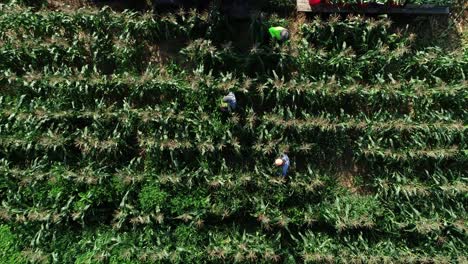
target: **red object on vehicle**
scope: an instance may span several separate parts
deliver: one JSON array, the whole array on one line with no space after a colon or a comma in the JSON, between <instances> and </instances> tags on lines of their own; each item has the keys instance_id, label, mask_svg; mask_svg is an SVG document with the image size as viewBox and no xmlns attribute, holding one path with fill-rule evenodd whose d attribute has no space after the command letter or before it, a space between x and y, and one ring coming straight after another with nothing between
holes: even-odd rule
<instances>
[{"instance_id":1,"label":"red object on vehicle","mask_svg":"<svg viewBox=\"0 0 468 264\"><path fill-rule=\"evenodd\" d=\"M309 0L309 4L312 6L319 5L321 2L321 0Z\"/></svg>"}]
</instances>

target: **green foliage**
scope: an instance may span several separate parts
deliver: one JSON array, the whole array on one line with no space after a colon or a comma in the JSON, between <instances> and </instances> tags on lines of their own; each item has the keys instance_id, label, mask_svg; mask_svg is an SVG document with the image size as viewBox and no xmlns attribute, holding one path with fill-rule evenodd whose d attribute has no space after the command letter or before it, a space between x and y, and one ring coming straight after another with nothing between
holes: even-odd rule
<instances>
[{"instance_id":1,"label":"green foliage","mask_svg":"<svg viewBox=\"0 0 468 264\"><path fill-rule=\"evenodd\" d=\"M200 188L192 192L177 192L171 197L170 202L170 209L172 213L177 215L181 215L188 212L199 212L206 209L209 204L209 198L204 190Z\"/></svg>"},{"instance_id":2,"label":"green foliage","mask_svg":"<svg viewBox=\"0 0 468 264\"><path fill-rule=\"evenodd\" d=\"M158 211L163 207L164 207L167 200L167 198L168 194L160 189L160 187L156 184L152 183L147 185L142 188L139 194L139 199L142 210L146 212L157 211Z\"/></svg>"},{"instance_id":3,"label":"green foliage","mask_svg":"<svg viewBox=\"0 0 468 264\"><path fill-rule=\"evenodd\" d=\"M200 245L204 245L206 238L204 234L199 232L195 226L179 225L174 231L174 240L177 246L179 253L180 258L187 262L197 262L202 261L206 257L206 253Z\"/></svg>"},{"instance_id":4,"label":"green foliage","mask_svg":"<svg viewBox=\"0 0 468 264\"><path fill-rule=\"evenodd\" d=\"M371 228L377 223L378 217L382 215L383 211L379 202L376 198L369 196L363 196L349 195L342 197L338 197L332 202L323 204L322 211L323 209L322 215L325 221L332 224L340 231L347 229L360 228Z\"/></svg>"},{"instance_id":5,"label":"green foliage","mask_svg":"<svg viewBox=\"0 0 468 264\"><path fill-rule=\"evenodd\" d=\"M21 253L18 249L17 244L17 239L15 235L10 230L9 226L5 225L0 225L0 249L1 247L0 256L0 262L5 264L22 263L26 263L26 261Z\"/></svg>"},{"instance_id":6,"label":"green foliage","mask_svg":"<svg viewBox=\"0 0 468 264\"><path fill-rule=\"evenodd\" d=\"M115 263L310 263L428 263L462 262L466 259L467 149L467 48L449 52L439 47L418 47L417 37L398 21L387 19L331 16L327 19L255 14L250 21L235 21L213 6L204 13L186 10L160 15L113 11L109 8L66 11L28 8L13 4L1 4L0 9L0 221L0 262ZM235 92L240 107L232 114L218 111L219 100L230 91ZM267 30L272 24L290 28L291 39L283 44L269 39ZM255 4L264 10L275 10L284 15L294 5L293 1L263 1ZM292 161L287 178L278 177L273 162L282 153L287 153Z\"/></svg>"}]
</instances>

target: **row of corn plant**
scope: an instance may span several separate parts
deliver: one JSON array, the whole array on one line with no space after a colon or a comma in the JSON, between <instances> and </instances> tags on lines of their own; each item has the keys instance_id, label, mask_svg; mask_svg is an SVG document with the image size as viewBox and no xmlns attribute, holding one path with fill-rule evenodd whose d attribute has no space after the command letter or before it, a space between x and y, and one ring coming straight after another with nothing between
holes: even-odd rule
<instances>
[{"instance_id":1,"label":"row of corn plant","mask_svg":"<svg viewBox=\"0 0 468 264\"><path fill-rule=\"evenodd\" d=\"M129 224L141 217L151 216L152 221L143 224L153 224L156 218L160 219L164 217L169 221L176 220L189 221L196 219L206 219L207 213L221 217L228 217L236 212L251 211L252 215L267 229L277 226L285 226L289 224L309 225L311 221L328 223L339 230L381 227L375 218L383 215L382 208L377 199L370 197L350 196L330 197L331 201L323 200L319 210L310 208L311 212L297 215L292 211L282 212L287 202L277 194L270 198L271 187L274 186L275 193L292 193L293 199L302 200L303 204L299 208L318 198L312 198L320 193L327 194L321 190L324 186L324 182L329 180L317 178L311 181L306 177L293 179L289 186L280 180L276 181L268 177L246 174L236 178L233 174L228 174L199 179L191 177L163 174L155 178L149 173L141 173L122 170L113 175L91 166L74 171L58 166L49 171L41 172L42 166L38 165L32 170L19 170L5 164L4 168L12 189L16 180L20 182L17 188L26 188L30 186L53 188L51 193L46 196L42 196L38 193L29 198L35 199L35 204L44 206L51 202L63 204L55 208L72 208L78 209L85 200L85 210L92 210L93 193L101 196L95 187L108 188L108 195L117 195L117 201L121 201L118 211L121 213L117 220L127 219ZM206 195L206 204L199 208L198 212L191 208L179 203L183 198L178 195L179 191L190 192L198 191L204 186L208 187ZM142 207L128 207L121 203L132 203L127 199L137 193ZM236 206L223 207L221 201L235 193L237 197L232 201ZM12 208L6 211L16 212L14 219L30 213L30 209L24 210ZM413 201L395 200L397 206L416 206ZM81 215L80 211L69 211L61 217L77 219L76 215ZM52 220L50 213L43 213L44 217L40 221ZM251 190L250 195L241 194L245 186ZM75 194L68 197L62 193L67 190ZM309 200L299 197L304 194L312 195ZM397 215L393 216L408 219L408 215ZM114 185L109 183L120 183L124 189ZM76 187L83 189L83 193L77 193ZM386 202L393 201L383 196ZM89 197L84 200L77 197ZM454 218L457 222L460 216ZM86 218L92 218L91 214Z\"/></svg>"},{"instance_id":2,"label":"row of corn plant","mask_svg":"<svg viewBox=\"0 0 468 264\"><path fill-rule=\"evenodd\" d=\"M203 95L202 92L210 90L209 96L220 96L230 90L246 99L241 102L244 107L253 107L256 112L263 111L270 111L277 104L288 106L294 111L298 111L300 106L306 104L311 106L309 111L315 109L339 114L342 108L345 112L356 113L364 112L370 114L381 111L380 107L384 104L388 106L387 109L402 114L412 115L416 118L423 113L445 110L456 116L462 116L465 112L466 96L465 81L455 85L447 85L443 84L427 87L424 83L416 82L369 86L361 85L342 85L333 82L285 81L278 77L271 79L264 83L247 78L243 79L238 79L228 74L219 78L207 76L200 77L200 73L183 75L178 78L170 77L168 72L158 69L150 69L142 75L122 74L107 76L102 76L96 73L80 74L74 74L70 72L56 72L32 73L22 77L18 77L11 72L5 72L1 80L2 85L7 93L19 93L33 97L55 95L51 100L72 97L74 104L89 104L100 98L109 103L125 99L130 102L141 104L159 104L164 99L180 100L182 96L177 96L182 93L190 97ZM216 104L213 97L212 104Z\"/></svg>"},{"instance_id":3,"label":"row of corn plant","mask_svg":"<svg viewBox=\"0 0 468 264\"><path fill-rule=\"evenodd\" d=\"M369 240L360 235L356 237L350 236L344 236L341 241L337 241L327 234L308 232L300 235L298 246L301 251L301 255L306 263L321 263L325 262L338 263L360 263L364 262L369 263L419 263L423 262L444 263L452 261L462 261L464 258L463 253L456 248L455 244L444 248L442 255L434 254L433 252L437 245L433 245L427 246L433 250L426 249L421 252L417 250L419 248L412 248L384 239L376 241Z\"/></svg>"},{"instance_id":4,"label":"row of corn plant","mask_svg":"<svg viewBox=\"0 0 468 264\"><path fill-rule=\"evenodd\" d=\"M447 56L440 50L434 49L417 51L414 56L406 58L402 57L409 48L404 46L395 51L386 49L382 47L366 51L363 55L356 56L354 51L346 46L346 42L330 51L311 48L307 42L298 42L297 48L293 42L287 46L280 47L276 45L273 49L277 55L272 57L271 47L255 46L247 57L241 57L239 53L227 48L221 49L209 40L197 39L181 51L190 63L197 66L203 65L207 68L214 68L244 72L259 71L257 65L263 65L261 70L268 74L272 69L283 73L294 71L311 74L317 79L321 79L325 76L339 75L349 79L373 80L398 78L403 73L403 78L407 79L405 75L417 76L421 79L437 80L442 79L465 79L465 70L464 55L456 56ZM93 33L91 37L96 39L91 46L88 54L94 56L95 65L104 73L114 72L117 64L126 67L136 68L140 71L145 69L139 65L130 65L135 59L139 61L144 54L140 51L149 44L144 42L146 37L151 42L151 36L136 36L124 30L122 34L114 37L106 33L118 31L119 23L132 24L128 21L112 20L114 14L105 9L90 20L96 22L89 27ZM28 57L35 58L40 58L42 54L32 54L26 57L13 54L18 49L10 49L6 46L4 63L18 67L22 65L33 65L37 63L28 63ZM66 61L57 54L52 53L60 51L60 46L55 46L46 49L45 55L52 51L48 56L59 61ZM185 19L184 14L179 14L180 20L187 23L188 31L193 31L192 25L197 24L189 19ZM377 22L371 20L363 28L374 28L374 24L381 25L387 25L389 21ZM361 27L352 18L342 23L348 27ZM325 24L333 27L340 23L338 18ZM158 23L150 16L142 20L148 23ZM339 35L339 31L323 29L324 32L333 32L332 36ZM141 27L139 31L150 32L151 28ZM314 22L315 28L321 28L321 22ZM125 45L120 49L121 43L130 43L134 45ZM397 33L389 42L399 38ZM357 59L353 64L350 60L353 56ZM75 39L80 37L79 32L75 32ZM423 61L427 57L434 57L435 59ZM118 52L117 56L112 56L113 52ZM15 69L22 71L26 70L25 66L21 69ZM78 42L74 41L74 46L78 46ZM274 67L265 69L265 65ZM136 14L129 14L130 18ZM325 40L325 36L319 38ZM110 21L114 22L109 26Z\"/></svg>"}]
</instances>

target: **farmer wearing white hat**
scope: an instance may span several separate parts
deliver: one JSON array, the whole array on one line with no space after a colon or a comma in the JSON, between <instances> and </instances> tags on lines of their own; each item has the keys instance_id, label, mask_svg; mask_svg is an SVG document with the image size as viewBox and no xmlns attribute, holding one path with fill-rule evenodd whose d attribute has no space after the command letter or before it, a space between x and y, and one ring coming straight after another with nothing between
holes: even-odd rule
<instances>
[{"instance_id":1,"label":"farmer wearing white hat","mask_svg":"<svg viewBox=\"0 0 468 264\"><path fill-rule=\"evenodd\" d=\"M227 111L231 112L236 109L237 103L236 98L233 92L229 92L228 95L224 96L221 102L221 106L220 107L222 111Z\"/></svg>"},{"instance_id":2,"label":"farmer wearing white hat","mask_svg":"<svg viewBox=\"0 0 468 264\"><path fill-rule=\"evenodd\" d=\"M275 166L280 167L281 165L282 169L282 173L281 173L284 178L286 176L290 165L290 161L288 156L285 154L281 154L281 156L275 160Z\"/></svg>"}]
</instances>

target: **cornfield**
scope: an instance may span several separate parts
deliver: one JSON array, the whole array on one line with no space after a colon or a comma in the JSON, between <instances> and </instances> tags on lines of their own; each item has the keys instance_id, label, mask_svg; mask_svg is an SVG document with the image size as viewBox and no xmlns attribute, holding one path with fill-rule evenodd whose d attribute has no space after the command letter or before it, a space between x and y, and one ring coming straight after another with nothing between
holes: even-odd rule
<instances>
[{"instance_id":1,"label":"cornfield","mask_svg":"<svg viewBox=\"0 0 468 264\"><path fill-rule=\"evenodd\" d=\"M13 2L0 5L0 263L467 263L468 254L467 176L468 160L468 48L465 43L453 50L419 42L417 34L389 18L280 16L273 14L253 16L247 25L232 20L214 7L203 12L187 10L164 14L117 12L108 7L52 10ZM291 39L284 43L267 40L268 26L281 25L290 29ZM230 91L235 92L240 108L233 113L219 112L219 100ZM272 161L282 153L288 153L291 165L287 178L279 177Z\"/></svg>"}]
</instances>

